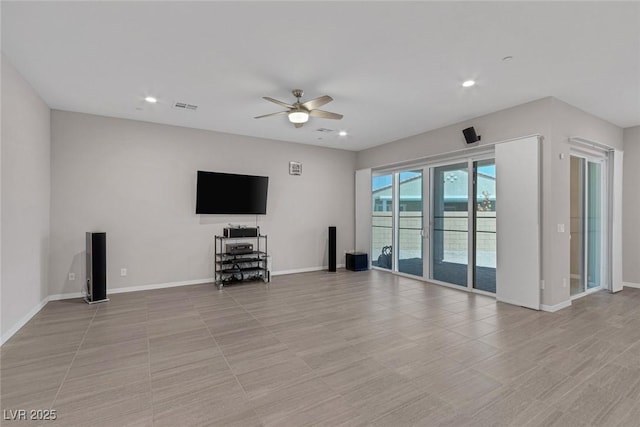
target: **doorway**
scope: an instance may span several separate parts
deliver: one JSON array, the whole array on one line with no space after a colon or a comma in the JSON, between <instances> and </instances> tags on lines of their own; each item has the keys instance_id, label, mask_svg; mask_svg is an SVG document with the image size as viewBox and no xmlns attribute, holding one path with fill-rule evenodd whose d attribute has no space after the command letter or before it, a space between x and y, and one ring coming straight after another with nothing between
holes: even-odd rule
<instances>
[{"instance_id":1,"label":"doorway","mask_svg":"<svg viewBox=\"0 0 640 427\"><path fill-rule=\"evenodd\" d=\"M606 168L607 164L606 157L602 157L572 154L570 158L570 291L571 297L577 297L601 289L606 285L608 244L607 225L607 216L609 203L606 190L607 178Z\"/></svg>"}]
</instances>

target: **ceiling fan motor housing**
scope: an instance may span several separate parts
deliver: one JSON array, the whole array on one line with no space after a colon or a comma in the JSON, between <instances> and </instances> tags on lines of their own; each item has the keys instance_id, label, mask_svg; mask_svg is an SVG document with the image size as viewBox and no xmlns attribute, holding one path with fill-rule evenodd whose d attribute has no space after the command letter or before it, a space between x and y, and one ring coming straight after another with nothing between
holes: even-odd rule
<instances>
[{"instance_id":1,"label":"ceiling fan motor housing","mask_svg":"<svg viewBox=\"0 0 640 427\"><path fill-rule=\"evenodd\" d=\"M292 104L288 104L284 102L268 97L262 97L266 100L282 106L289 110L259 116L254 118L260 118L279 115L287 115L290 122L294 124L297 129L309 120L309 116L340 120L343 116L340 114L319 110L317 108L333 100L330 96L326 95L301 103L300 100L304 93L302 89L295 89L291 92L296 98L296 102Z\"/></svg>"}]
</instances>

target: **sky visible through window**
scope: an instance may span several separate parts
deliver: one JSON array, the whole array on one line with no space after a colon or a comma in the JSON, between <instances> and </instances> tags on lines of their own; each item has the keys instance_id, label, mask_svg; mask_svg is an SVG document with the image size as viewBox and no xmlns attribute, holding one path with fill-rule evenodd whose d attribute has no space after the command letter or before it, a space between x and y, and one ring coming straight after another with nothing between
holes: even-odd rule
<instances>
[{"instance_id":1,"label":"sky visible through window","mask_svg":"<svg viewBox=\"0 0 640 427\"><path fill-rule=\"evenodd\" d=\"M392 183L392 174L376 176L372 177L372 191L378 190L382 188L390 186ZM496 174L496 169L495 164L478 166L478 173L495 178ZM408 171L410 172L401 172L401 180L403 181L415 177L420 173Z\"/></svg>"},{"instance_id":2,"label":"sky visible through window","mask_svg":"<svg viewBox=\"0 0 640 427\"><path fill-rule=\"evenodd\" d=\"M375 176L372 179L372 191L378 190L382 188L390 186L392 183L392 176L390 173L389 175ZM418 176L422 173L418 172L408 171L406 172L400 172L400 178L401 182Z\"/></svg>"},{"instance_id":3,"label":"sky visible through window","mask_svg":"<svg viewBox=\"0 0 640 427\"><path fill-rule=\"evenodd\" d=\"M477 169L478 173L479 173L495 178L496 176L496 169L495 164L490 164L492 165L479 166Z\"/></svg>"},{"instance_id":4,"label":"sky visible through window","mask_svg":"<svg viewBox=\"0 0 640 427\"><path fill-rule=\"evenodd\" d=\"M391 185L392 181L392 175L383 175L381 176L374 176L372 179L372 190L375 191L388 186Z\"/></svg>"}]
</instances>

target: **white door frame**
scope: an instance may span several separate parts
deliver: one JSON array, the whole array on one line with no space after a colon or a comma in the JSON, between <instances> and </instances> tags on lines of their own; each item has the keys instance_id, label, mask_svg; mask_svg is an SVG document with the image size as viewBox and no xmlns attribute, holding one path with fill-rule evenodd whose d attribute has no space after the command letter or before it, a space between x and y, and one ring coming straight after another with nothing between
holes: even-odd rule
<instances>
[{"instance_id":1,"label":"white door frame","mask_svg":"<svg viewBox=\"0 0 640 427\"><path fill-rule=\"evenodd\" d=\"M622 277L622 166L623 152L603 143L580 137L570 137L569 142L571 155L586 158L605 159L606 169L602 174L604 180L603 187L603 193L606 198L604 209L606 229L605 230L603 262L603 288L613 292L621 291L623 286ZM588 290L584 294L589 294Z\"/></svg>"}]
</instances>

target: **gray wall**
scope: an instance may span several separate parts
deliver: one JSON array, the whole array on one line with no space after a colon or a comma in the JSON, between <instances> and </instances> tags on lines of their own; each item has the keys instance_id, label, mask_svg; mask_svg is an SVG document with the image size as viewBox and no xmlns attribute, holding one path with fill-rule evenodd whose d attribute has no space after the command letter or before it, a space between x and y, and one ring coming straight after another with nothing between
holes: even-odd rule
<instances>
[{"instance_id":1,"label":"gray wall","mask_svg":"<svg viewBox=\"0 0 640 427\"><path fill-rule=\"evenodd\" d=\"M640 141L640 125L632 128L628 128L624 130L624 150L623 203L623 280L628 283L640 285L640 263L638 262L640 255L640 192L639 188L640 182Z\"/></svg>"},{"instance_id":2,"label":"gray wall","mask_svg":"<svg viewBox=\"0 0 640 427\"><path fill-rule=\"evenodd\" d=\"M357 169L384 166L466 149L461 130L472 125L482 137L480 146L526 135L539 134L544 137L542 148L542 211L542 278L546 281L542 297L542 305L554 306L569 300L570 255L569 238L570 210L568 138L572 136L580 136L601 142L616 148L622 148L622 129L554 98L548 97L401 140L358 152ZM565 233L557 233L557 224L565 224ZM561 160L560 153L566 154Z\"/></svg>"},{"instance_id":3,"label":"gray wall","mask_svg":"<svg viewBox=\"0 0 640 427\"><path fill-rule=\"evenodd\" d=\"M2 60L2 92L1 209L1 330L3 341L33 313L48 295L49 219L50 193L50 109L3 55Z\"/></svg>"},{"instance_id":4,"label":"gray wall","mask_svg":"<svg viewBox=\"0 0 640 427\"><path fill-rule=\"evenodd\" d=\"M269 176L268 213L257 219L263 233L268 234L274 272L316 268L327 264L327 226L338 226L338 245L339 263L344 251L352 249L354 244L354 187L355 153L346 151L142 122L53 110L52 115L52 153L51 270L50 291L51 295L79 292L84 274L85 231L107 231L108 283L110 289L199 280L213 277L213 236L220 233L228 223L256 224L256 216L195 215L196 170L204 170ZM289 160L303 163L303 176L289 176L288 171ZM75 272L78 280L68 281L69 272ZM120 268L128 268L127 277L120 277Z\"/></svg>"}]
</instances>

